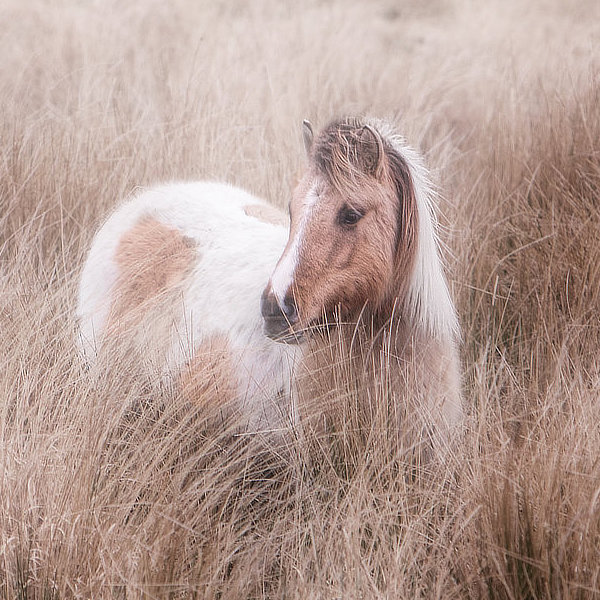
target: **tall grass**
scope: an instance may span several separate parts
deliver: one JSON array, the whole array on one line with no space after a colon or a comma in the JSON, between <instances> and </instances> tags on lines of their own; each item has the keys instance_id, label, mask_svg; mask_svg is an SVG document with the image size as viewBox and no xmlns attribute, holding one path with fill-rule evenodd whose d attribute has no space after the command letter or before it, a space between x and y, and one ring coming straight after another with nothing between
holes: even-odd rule
<instances>
[{"instance_id":1,"label":"tall grass","mask_svg":"<svg viewBox=\"0 0 600 600\"><path fill-rule=\"evenodd\" d=\"M593 0L475 3L458 0L303 3L109 2L5 1L0 8L0 461L0 594L6 598L114 597L119 598L592 598L600 596L600 377L598 355L600 336L600 154L599 7ZM77 277L93 233L109 210L135 187L169 179L212 178L233 181L283 206L303 162L298 124L307 116L319 127L333 116L361 112L390 117L426 155L443 195L441 209L449 271L462 322L466 431L451 457L421 466L386 433L376 405L369 419L358 419L364 408L342 369L338 393L321 401L339 403L349 418L332 432L306 440L243 436L219 426L204 397L191 404L157 380L143 378L134 360L85 369L74 347L74 306Z\"/></svg>"}]
</instances>

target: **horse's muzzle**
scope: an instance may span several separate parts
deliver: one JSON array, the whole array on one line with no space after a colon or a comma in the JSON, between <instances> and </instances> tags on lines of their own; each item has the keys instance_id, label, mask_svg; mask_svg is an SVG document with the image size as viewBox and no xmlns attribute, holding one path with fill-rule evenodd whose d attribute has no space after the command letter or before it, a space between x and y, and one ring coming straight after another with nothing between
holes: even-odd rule
<instances>
[{"instance_id":1,"label":"horse's muzzle","mask_svg":"<svg viewBox=\"0 0 600 600\"><path fill-rule=\"evenodd\" d=\"M281 306L273 293L267 287L261 297L261 312L264 322L264 332L266 336L278 342L292 344L296 344L301 342L303 338L302 334L293 331L293 326L297 324L299 319L296 304L292 296L287 294Z\"/></svg>"}]
</instances>

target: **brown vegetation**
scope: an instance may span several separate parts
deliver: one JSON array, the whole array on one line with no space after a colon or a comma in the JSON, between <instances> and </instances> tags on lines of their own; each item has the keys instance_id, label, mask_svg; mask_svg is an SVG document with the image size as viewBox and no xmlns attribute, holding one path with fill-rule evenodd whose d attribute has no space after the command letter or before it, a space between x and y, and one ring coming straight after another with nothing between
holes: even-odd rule
<instances>
[{"instance_id":1,"label":"brown vegetation","mask_svg":"<svg viewBox=\"0 0 600 600\"><path fill-rule=\"evenodd\" d=\"M600 337L600 155L599 6L593 0L471 3L461 0L386 2L262 2L83 3L7 0L0 8L0 367L0 596L7 598L507 598L592 598L600 596L600 372L597 359ZM120 356L118 366L85 368L75 349L74 305L77 277L93 232L113 205L137 186L170 179L217 178L239 184L284 207L303 157L300 123L305 116L321 128L331 117L361 112L390 117L426 155L445 198L440 204L451 279L462 322L467 428L453 455L441 463L418 464L410 447L388 435L385 397L365 408L349 373L340 365L338 395L320 400L341 405L346 415L332 431L307 440L286 439L284 449L262 436L243 436L215 425L217 402L192 403L146 373L134 356Z\"/></svg>"}]
</instances>

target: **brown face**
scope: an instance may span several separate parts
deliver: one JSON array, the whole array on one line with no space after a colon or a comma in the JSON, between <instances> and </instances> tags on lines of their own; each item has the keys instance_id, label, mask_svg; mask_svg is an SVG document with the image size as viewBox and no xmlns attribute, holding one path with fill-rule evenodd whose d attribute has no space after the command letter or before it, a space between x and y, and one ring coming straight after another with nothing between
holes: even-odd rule
<instances>
[{"instance_id":1,"label":"brown face","mask_svg":"<svg viewBox=\"0 0 600 600\"><path fill-rule=\"evenodd\" d=\"M340 318L352 320L357 317L365 305L373 309L385 300L394 275L397 227L397 203L396 190L392 183L387 184L367 175L358 177L346 191L337 189L320 174L311 169L297 187L290 204L290 234L287 245L263 294L262 307L266 334L281 341L301 341L302 331L329 318L338 310Z\"/></svg>"}]
</instances>

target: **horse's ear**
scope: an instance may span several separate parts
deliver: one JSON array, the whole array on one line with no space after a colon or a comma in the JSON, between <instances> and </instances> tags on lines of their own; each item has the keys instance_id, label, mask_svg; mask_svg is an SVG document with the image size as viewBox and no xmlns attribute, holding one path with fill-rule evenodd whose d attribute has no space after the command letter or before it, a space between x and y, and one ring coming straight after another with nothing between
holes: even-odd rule
<instances>
[{"instance_id":1,"label":"horse's ear","mask_svg":"<svg viewBox=\"0 0 600 600\"><path fill-rule=\"evenodd\" d=\"M309 154L312 147L314 135L311 123L308 120L304 119L302 125L302 130L303 138L305 149L307 154Z\"/></svg>"},{"instance_id":2,"label":"horse's ear","mask_svg":"<svg viewBox=\"0 0 600 600\"><path fill-rule=\"evenodd\" d=\"M360 146L358 154L361 166L365 172L373 176L377 179L381 179L383 171L384 152L383 141L380 134L372 127L368 125L364 125L358 134Z\"/></svg>"}]
</instances>

